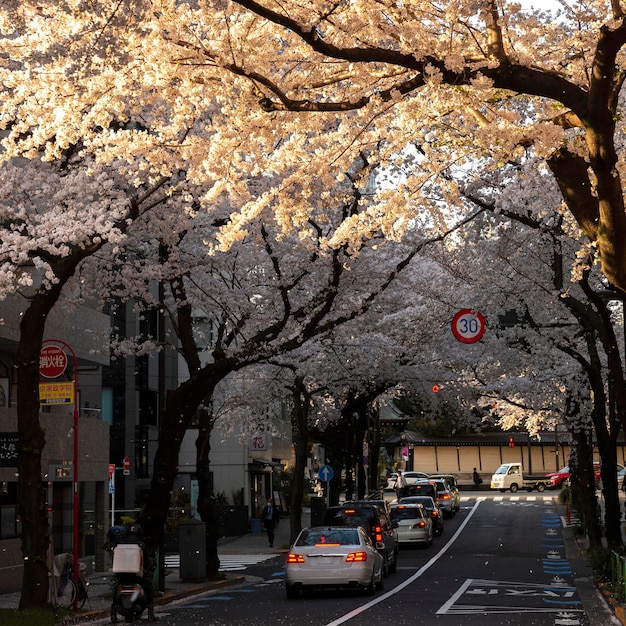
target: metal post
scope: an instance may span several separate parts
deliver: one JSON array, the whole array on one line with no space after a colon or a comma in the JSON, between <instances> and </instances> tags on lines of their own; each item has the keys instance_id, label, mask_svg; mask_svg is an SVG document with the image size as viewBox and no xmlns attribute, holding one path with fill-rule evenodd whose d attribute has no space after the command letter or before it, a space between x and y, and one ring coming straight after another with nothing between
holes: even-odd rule
<instances>
[{"instance_id":1,"label":"metal post","mask_svg":"<svg viewBox=\"0 0 626 626\"><path fill-rule=\"evenodd\" d=\"M73 572L73 576L76 587L78 589L79 572L80 568L79 557L79 506L78 471L79 451L78 428L79 407L78 406L78 370L76 354L68 345L67 347L72 353L74 361L74 431L73 435L74 439L73 446L73 556L74 563ZM76 595L73 606L75 613L78 609L77 603L78 599L78 593Z\"/></svg>"},{"instance_id":2,"label":"metal post","mask_svg":"<svg viewBox=\"0 0 626 626\"><path fill-rule=\"evenodd\" d=\"M57 344L68 350L72 356L73 360L73 378L74 400L73 423L73 534L72 548L73 554L73 577L74 581L78 586L79 572L79 491L78 487L79 473L79 445L78 420L79 416L78 395L78 362L76 354L72 347L64 341L55 339L47 339L42 341L42 345L49 343ZM73 604L73 610L78 611L77 597Z\"/></svg>"}]
</instances>

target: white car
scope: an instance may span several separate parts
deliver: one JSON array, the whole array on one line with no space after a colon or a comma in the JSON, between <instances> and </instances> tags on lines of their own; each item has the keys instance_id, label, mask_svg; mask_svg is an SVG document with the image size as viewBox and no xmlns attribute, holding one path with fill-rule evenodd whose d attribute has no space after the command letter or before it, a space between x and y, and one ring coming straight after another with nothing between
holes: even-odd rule
<instances>
[{"instance_id":1,"label":"white car","mask_svg":"<svg viewBox=\"0 0 626 626\"><path fill-rule=\"evenodd\" d=\"M422 504L412 503L404 504L391 504L391 511L392 519L398 523L398 540L400 544L414 544L418 543L428 546L432 545L434 532L431 516L426 512Z\"/></svg>"},{"instance_id":2,"label":"white car","mask_svg":"<svg viewBox=\"0 0 626 626\"><path fill-rule=\"evenodd\" d=\"M287 555L285 569L286 598L296 598L302 589L311 588L331 588L344 587L360 589L372 595L377 588L383 589L383 558L362 527L341 527L331 526L308 528L302 530Z\"/></svg>"},{"instance_id":3,"label":"white car","mask_svg":"<svg viewBox=\"0 0 626 626\"><path fill-rule=\"evenodd\" d=\"M387 482L385 488L384 486L384 490L395 490L396 487L397 473L392 473L386 478Z\"/></svg>"},{"instance_id":4,"label":"white car","mask_svg":"<svg viewBox=\"0 0 626 626\"><path fill-rule=\"evenodd\" d=\"M411 485L415 483L420 480L429 479L429 475L425 473L416 471L407 471L402 473L403 478L406 485Z\"/></svg>"}]
</instances>

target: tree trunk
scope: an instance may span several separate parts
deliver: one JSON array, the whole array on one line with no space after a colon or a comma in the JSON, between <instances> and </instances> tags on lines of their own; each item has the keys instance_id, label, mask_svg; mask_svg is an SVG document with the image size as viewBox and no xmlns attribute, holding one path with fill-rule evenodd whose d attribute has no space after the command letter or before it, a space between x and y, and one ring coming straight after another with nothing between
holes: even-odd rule
<instances>
[{"instance_id":1,"label":"tree trunk","mask_svg":"<svg viewBox=\"0 0 626 626\"><path fill-rule=\"evenodd\" d=\"M46 507L46 494L42 480L41 457L45 442L45 435L39 421L39 400L38 396L39 374L39 357L48 307L41 308L37 295L22 318L20 339L15 362L18 374L17 406L19 447L18 464L18 509L22 530L22 547L24 570L19 609L44 607L47 603L49 583L47 560L50 537ZM39 318L44 312L44 319Z\"/></svg>"},{"instance_id":2,"label":"tree trunk","mask_svg":"<svg viewBox=\"0 0 626 626\"><path fill-rule=\"evenodd\" d=\"M310 397L301 378L297 376L292 392L294 407L292 417L292 425L295 462L291 495L291 500L289 505L290 523L290 544L293 543L302 529L302 503L304 495L304 475L306 467L309 445L309 439L308 418Z\"/></svg>"},{"instance_id":3,"label":"tree trunk","mask_svg":"<svg viewBox=\"0 0 626 626\"><path fill-rule=\"evenodd\" d=\"M73 263L67 262L58 276L59 281L46 291L41 291L32 298L20 322L20 338L15 359L15 364L18 376L17 405L19 449L18 462L18 509L22 530L21 538L24 567L21 597L19 605L20 609L44 607L48 602L49 574L47 563L50 535L46 505L46 492L42 477L41 457L45 442L45 434L39 422L39 354L41 349L47 317L60 296L63 286L71 276L79 260L73 258Z\"/></svg>"},{"instance_id":4,"label":"tree trunk","mask_svg":"<svg viewBox=\"0 0 626 626\"><path fill-rule=\"evenodd\" d=\"M219 569L220 563L217 548L219 536L219 526L216 514L214 495L211 488L210 479L210 438L214 422L211 413L203 408L200 412L199 432L196 442L197 457L196 462L196 472L199 484L198 501L197 505L200 516L206 525L205 575L210 581L219 578Z\"/></svg>"},{"instance_id":5,"label":"tree trunk","mask_svg":"<svg viewBox=\"0 0 626 626\"><path fill-rule=\"evenodd\" d=\"M154 461L154 468L148 497L141 514L141 524L148 547L153 551L163 546L164 532L174 481L178 473L178 458L183 438L193 416L206 397L210 397L216 384L237 367L229 360L207 365L177 388L167 393L166 404L162 417L159 434L159 441Z\"/></svg>"},{"instance_id":6,"label":"tree trunk","mask_svg":"<svg viewBox=\"0 0 626 626\"><path fill-rule=\"evenodd\" d=\"M583 518L590 549L602 547L602 535L598 511L595 486L595 479L593 467L589 433L578 429L573 434L577 452L574 458L570 460L570 466L574 471L570 471L572 486L572 490L575 495L577 507Z\"/></svg>"}]
</instances>

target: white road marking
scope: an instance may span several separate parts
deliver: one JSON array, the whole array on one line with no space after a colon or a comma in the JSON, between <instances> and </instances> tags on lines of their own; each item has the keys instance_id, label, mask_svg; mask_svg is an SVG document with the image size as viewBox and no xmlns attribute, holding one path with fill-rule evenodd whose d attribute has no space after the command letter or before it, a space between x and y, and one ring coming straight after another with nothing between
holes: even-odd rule
<instances>
[{"instance_id":1,"label":"white road marking","mask_svg":"<svg viewBox=\"0 0 626 626\"><path fill-rule=\"evenodd\" d=\"M454 534L437 554L432 558L413 575L400 584L392 590L387 592L341 617L327 624L326 626L338 626L348 621L372 607L396 594L414 582L419 578L444 555L460 535L477 510L481 502L477 502L475 506L470 511L465 519Z\"/></svg>"}]
</instances>

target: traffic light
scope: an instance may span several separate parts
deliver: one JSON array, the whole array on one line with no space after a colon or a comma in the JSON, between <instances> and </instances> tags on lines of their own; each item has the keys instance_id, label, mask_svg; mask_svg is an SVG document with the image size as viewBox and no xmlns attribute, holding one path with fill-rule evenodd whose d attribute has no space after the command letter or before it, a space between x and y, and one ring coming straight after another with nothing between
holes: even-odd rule
<instances>
[{"instance_id":1,"label":"traffic light","mask_svg":"<svg viewBox=\"0 0 626 626\"><path fill-rule=\"evenodd\" d=\"M509 436L508 447L513 448L515 445L514 438Z\"/></svg>"}]
</instances>

